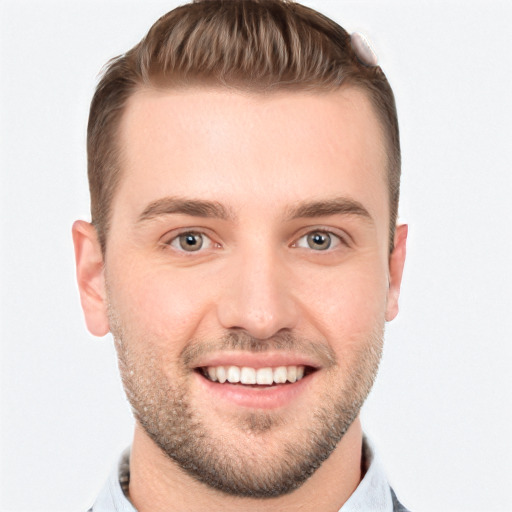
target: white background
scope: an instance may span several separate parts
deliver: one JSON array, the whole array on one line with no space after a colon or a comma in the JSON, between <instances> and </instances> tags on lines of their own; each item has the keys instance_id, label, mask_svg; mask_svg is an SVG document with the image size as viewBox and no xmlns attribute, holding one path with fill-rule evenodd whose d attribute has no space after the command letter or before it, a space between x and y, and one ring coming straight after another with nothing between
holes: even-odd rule
<instances>
[{"instance_id":1,"label":"white background","mask_svg":"<svg viewBox=\"0 0 512 512\"><path fill-rule=\"evenodd\" d=\"M401 217L410 223L409 251L399 318L388 326L386 350L378 381L363 414L364 425L377 446L390 480L403 502L415 511L512 511L511 379L512 359L512 213L511 154L512 138L511 65L512 9L507 1L320 1L307 2L335 19L349 31L361 30L371 39L397 96L403 148L403 179ZM86 332L76 290L70 229L74 218L88 219L85 143L87 114L98 71L107 60L134 45L158 16L175 6L177 2L147 1L4 1L0 3L0 135L1 353L0 510L5 511L85 511L94 499L122 449L131 441L132 420L118 378L111 338L95 339Z\"/></svg>"}]
</instances>

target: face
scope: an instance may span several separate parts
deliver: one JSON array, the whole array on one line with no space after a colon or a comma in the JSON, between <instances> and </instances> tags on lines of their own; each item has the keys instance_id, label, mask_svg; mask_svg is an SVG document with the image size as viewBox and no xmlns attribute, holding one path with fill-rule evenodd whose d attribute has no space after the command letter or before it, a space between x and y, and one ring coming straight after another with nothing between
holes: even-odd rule
<instances>
[{"instance_id":1,"label":"face","mask_svg":"<svg viewBox=\"0 0 512 512\"><path fill-rule=\"evenodd\" d=\"M389 216L386 177L386 155L379 124L365 95L352 88L331 93L275 93L267 96L199 89L180 91L140 91L130 99L120 130L123 178L115 195L104 266L92 241L89 257L79 234L75 234L82 301L90 330L99 335L110 329L115 338L123 382L136 417L146 435L189 475L228 494L258 497L278 496L299 487L330 455L357 416L375 377L381 352L384 322L394 317L403 264L405 235L397 229L398 244L391 258L388 252Z\"/></svg>"}]
</instances>

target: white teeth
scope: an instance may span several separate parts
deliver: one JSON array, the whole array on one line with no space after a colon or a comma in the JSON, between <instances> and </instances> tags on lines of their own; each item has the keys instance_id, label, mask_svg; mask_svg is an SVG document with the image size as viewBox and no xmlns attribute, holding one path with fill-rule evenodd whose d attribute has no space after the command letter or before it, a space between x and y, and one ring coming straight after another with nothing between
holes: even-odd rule
<instances>
[{"instance_id":1,"label":"white teeth","mask_svg":"<svg viewBox=\"0 0 512 512\"><path fill-rule=\"evenodd\" d=\"M227 372L227 380L231 383L236 383L240 382L240 368L236 366L229 366Z\"/></svg>"},{"instance_id":2,"label":"white teeth","mask_svg":"<svg viewBox=\"0 0 512 512\"><path fill-rule=\"evenodd\" d=\"M240 382L243 384L256 384L257 380L256 379L256 370L252 368L247 367L243 367L241 368L240 377Z\"/></svg>"},{"instance_id":3,"label":"white teeth","mask_svg":"<svg viewBox=\"0 0 512 512\"><path fill-rule=\"evenodd\" d=\"M292 383L296 382L297 378L297 367L293 366L287 368L287 380Z\"/></svg>"},{"instance_id":4,"label":"white teeth","mask_svg":"<svg viewBox=\"0 0 512 512\"><path fill-rule=\"evenodd\" d=\"M208 367L207 371L209 376L210 380L215 381L213 382L217 381L217 374L216 367Z\"/></svg>"},{"instance_id":5,"label":"white teeth","mask_svg":"<svg viewBox=\"0 0 512 512\"><path fill-rule=\"evenodd\" d=\"M256 384L261 385L283 384L287 382L293 383L303 378L305 369L305 366L282 366L273 368L269 367L255 369L250 367L224 366L211 366L206 368L206 375L211 381L223 383L227 381L231 383L240 383L246 385L252 385Z\"/></svg>"},{"instance_id":6,"label":"white teeth","mask_svg":"<svg viewBox=\"0 0 512 512\"><path fill-rule=\"evenodd\" d=\"M261 368L256 371L256 376L257 384L262 385L271 385L273 382L273 373L272 368Z\"/></svg>"},{"instance_id":7,"label":"white teeth","mask_svg":"<svg viewBox=\"0 0 512 512\"><path fill-rule=\"evenodd\" d=\"M285 383L287 380L287 369L284 365L275 369L274 368L273 377L274 382L278 384Z\"/></svg>"},{"instance_id":8,"label":"white teeth","mask_svg":"<svg viewBox=\"0 0 512 512\"><path fill-rule=\"evenodd\" d=\"M226 382L227 377L225 368L221 366L217 367L216 368L216 375L219 382L222 383Z\"/></svg>"}]
</instances>

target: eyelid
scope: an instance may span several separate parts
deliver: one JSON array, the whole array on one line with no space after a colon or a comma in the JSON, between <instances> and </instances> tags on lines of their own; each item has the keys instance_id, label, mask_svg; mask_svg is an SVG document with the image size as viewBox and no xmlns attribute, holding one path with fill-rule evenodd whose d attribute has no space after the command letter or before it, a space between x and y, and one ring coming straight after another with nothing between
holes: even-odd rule
<instances>
[{"instance_id":1,"label":"eyelid","mask_svg":"<svg viewBox=\"0 0 512 512\"><path fill-rule=\"evenodd\" d=\"M161 243L166 249L170 248L176 252L181 254L188 255L200 254L214 247L220 247L219 243L215 241L213 237L206 228L188 227L186 228L181 228L173 230L165 234L161 239ZM186 251L179 247L173 245L173 241L179 244L179 237L188 234L199 235L203 237L203 246L196 251ZM209 243L205 244L206 240Z\"/></svg>"},{"instance_id":2,"label":"eyelid","mask_svg":"<svg viewBox=\"0 0 512 512\"><path fill-rule=\"evenodd\" d=\"M201 253L213 247L219 248L223 246L215 240L209 229L198 227L187 227L185 228L178 228L167 233L161 238L161 244L166 248L172 247L172 249L181 254L188 254ZM298 235L294 237L291 247L298 247L298 242L309 235L316 232L327 234L340 242L333 247L329 247L325 252L331 251L340 244L350 248L352 239L349 234L340 229L320 225L306 228L300 231ZM195 251L186 251L180 248L170 245L181 236L186 234L202 235L203 239L209 241L208 246Z\"/></svg>"},{"instance_id":3,"label":"eyelid","mask_svg":"<svg viewBox=\"0 0 512 512\"><path fill-rule=\"evenodd\" d=\"M333 249L339 245L342 245L346 247L350 247L352 245L350 243L351 239L350 235L341 230L330 227L322 226L314 226L312 227L308 227L307 230L301 230L299 236L296 236L293 243L292 242L292 247L298 247L298 242L302 239L314 233L325 233L338 240L340 243L330 247L322 252L328 252Z\"/></svg>"}]
</instances>

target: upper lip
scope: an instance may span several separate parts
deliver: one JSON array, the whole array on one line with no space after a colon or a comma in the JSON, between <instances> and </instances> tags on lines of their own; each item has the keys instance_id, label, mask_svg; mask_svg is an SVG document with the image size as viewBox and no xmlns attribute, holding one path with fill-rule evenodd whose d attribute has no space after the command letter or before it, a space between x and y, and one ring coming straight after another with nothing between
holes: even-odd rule
<instances>
[{"instance_id":1,"label":"upper lip","mask_svg":"<svg viewBox=\"0 0 512 512\"><path fill-rule=\"evenodd\" d=\"M232 352L225 352L213 353L198 359L192 364L193 368L224 366L229 366L248 367L258 369L258 368L288 366L305 366L318 369L322 366L309 355L281 352L267 352L257 353L234 351Z\"/></svg>"}]
</instances>

